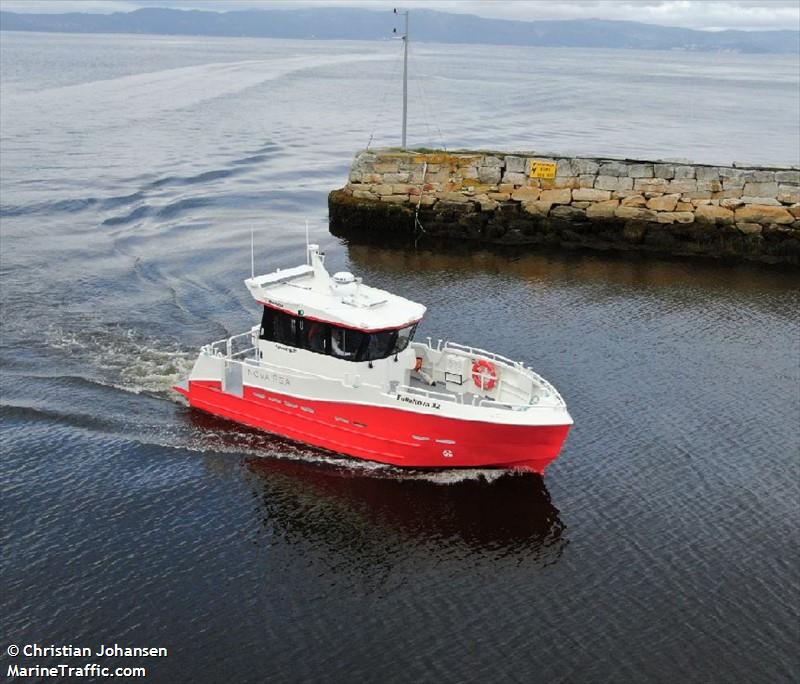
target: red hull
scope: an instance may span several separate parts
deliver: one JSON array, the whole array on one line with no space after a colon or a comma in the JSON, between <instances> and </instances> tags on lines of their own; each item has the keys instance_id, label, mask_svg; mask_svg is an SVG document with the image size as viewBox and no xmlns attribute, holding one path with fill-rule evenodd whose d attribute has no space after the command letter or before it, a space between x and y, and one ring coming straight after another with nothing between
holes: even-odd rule
<instances>
[{"instance_id":1,"label":"red hull","mask_svg":"<svg viewBox=\"0 0 800 684\"><path fill-rule=\"evenodd\" d=\"M300 399L245 385L243 398L223 392L219 382L191 381L188 390L178 387L174 388L188 398L191 406L228 419L308 444L359 458L405 467L423 468L486 467L527 469L543 474L547 465L557 457L569 431L569 425L553 426L506 425L456 419L378 406Z\"/></svg>"}]
</instances>

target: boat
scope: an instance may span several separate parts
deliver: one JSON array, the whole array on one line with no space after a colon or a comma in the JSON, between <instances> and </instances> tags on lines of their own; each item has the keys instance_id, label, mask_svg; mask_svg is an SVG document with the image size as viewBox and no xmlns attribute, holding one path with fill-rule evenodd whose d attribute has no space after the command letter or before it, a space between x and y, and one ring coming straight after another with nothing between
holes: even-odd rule
<instances>
[{"instance_id":1,"label":"boat","mask_svg":"<svg viewBox=\"0 0 800 684\"><path fill-rule=\"evenodd\" d=\"M203 346L188 379L174 387L194 408L289 439L359 459L415 469L484 468L519 469L544 474L545 468L558 457L573 422L562 397L549 382L520 362L483 350L448 341L415 341L415 332L427 309L423 305L366 284L349 272L328 273L319 245L307 244L307 263L245 279L245 285L262 310L261 322L246 332Z\"/></svg>"}]
</instances>

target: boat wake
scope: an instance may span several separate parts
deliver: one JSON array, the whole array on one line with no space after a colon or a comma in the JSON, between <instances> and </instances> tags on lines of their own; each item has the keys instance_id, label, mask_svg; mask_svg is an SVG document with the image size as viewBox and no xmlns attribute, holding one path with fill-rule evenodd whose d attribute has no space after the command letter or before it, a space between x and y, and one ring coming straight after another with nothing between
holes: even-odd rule
<instances>
[{"instance_id":1,"label":"boat wake","mask_svg":"<svg viewBox=\"0 0 800 684\"><path fill-rule=\"evenodd\" d=\"M45 340L49 347L69 355L72 360L79 359L87 363L98 374L87 379L93 382L136 394L148 394L165 395L177 402L183 403L171 390L172 386L191 370L196 352L182 349L174 343L167 343L146 336L137 330L112 327L107 329L79 332L55 328L49 330Z\"/></svg>"}]
</instances>

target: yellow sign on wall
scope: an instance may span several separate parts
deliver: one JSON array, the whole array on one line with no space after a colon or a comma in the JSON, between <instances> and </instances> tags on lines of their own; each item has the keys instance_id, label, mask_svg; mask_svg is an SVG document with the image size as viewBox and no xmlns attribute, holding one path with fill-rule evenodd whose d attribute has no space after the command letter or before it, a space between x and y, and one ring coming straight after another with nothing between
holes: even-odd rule
<instances>
[{"instance_id":1,"label":"yellow sign on wall","mask_svg":"<svg viewBox=\"0 0 800 684\"><path fill-rule=\"evenodd\" d=\"M556 175L557 164L554 162L538 160L530 160L530 178L554 179Z\"/></svg>"}]
</instances>

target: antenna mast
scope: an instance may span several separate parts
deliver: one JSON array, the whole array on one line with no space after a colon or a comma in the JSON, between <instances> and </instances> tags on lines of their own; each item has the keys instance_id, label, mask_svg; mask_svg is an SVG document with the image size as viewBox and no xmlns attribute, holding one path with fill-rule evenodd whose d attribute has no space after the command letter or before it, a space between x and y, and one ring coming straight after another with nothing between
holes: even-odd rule
<instances>
[{"instance_id":1,"label":"antenna mast","mask_svg":"<svg viewBox=\"0 0 800 684\"><path fill-rule=\"evenodd\" d=\"M407 115L407 89L408 67L409 22L409 10L399 12L396 8L393 10L395 15L403 15L405 18L405 31L401 38L404 42L404 60L403 83L402 138L402 142L401 146L404 151L406 149Z\"/></svg>"},{"instance_id":2,"label":"antenna mast","mask_svg":"<svg viewBox=\"0 0 800 684\"><path fill-rule=\"evenodd\" d=\"M251 278L254 278L254 230L251 226L251 238L250 242L251 250Z\"/></svg>"}]
</instances>

